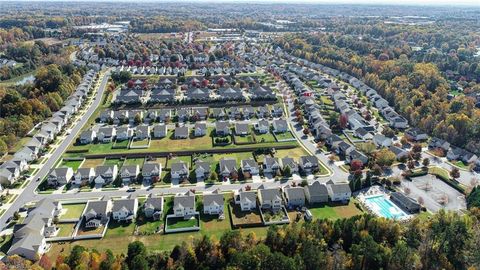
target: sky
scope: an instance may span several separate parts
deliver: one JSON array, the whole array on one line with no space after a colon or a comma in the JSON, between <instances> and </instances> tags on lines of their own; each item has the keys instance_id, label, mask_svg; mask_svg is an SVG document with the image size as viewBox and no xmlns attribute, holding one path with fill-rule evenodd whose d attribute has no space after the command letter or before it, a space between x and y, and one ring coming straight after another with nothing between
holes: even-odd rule
<instances>
[{"instance_id":1,"label":"sky","mask_svg":"<svg viewBox=\"0 0 480 270\"><path fill-rule=\"evenodd\" d=\"M414 5L457 6L475 6L480 7L480 0L73 0L74 1L116 2L186 2L215 2L236 3L234 2L243 3L247 2L260 3L299 3L322 4L370 4L393 5ZM34 1L66 1L70 2L71 0L33 0ZM13 1L11 0L0 0L0 2L7 1ZM32 0L17 0L23 2Z\"/></svg>"}]
</instances>

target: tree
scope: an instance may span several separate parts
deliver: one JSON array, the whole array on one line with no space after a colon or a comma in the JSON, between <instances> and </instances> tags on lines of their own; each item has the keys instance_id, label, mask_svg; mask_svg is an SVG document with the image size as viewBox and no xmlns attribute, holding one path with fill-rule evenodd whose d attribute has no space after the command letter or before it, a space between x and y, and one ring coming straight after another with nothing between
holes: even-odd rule
<instances>
[{"instance_id":1,"label":"tree","mask_svg":"<svg viewBox=\"0 0 480 270\"><path fill-rule=\"evenodd\" d=\"M424 158L422 162L422 164L424 167L428 167L430 163L430 159L428 158Z\"/></svg>"},{"instance_id":2,"label":"tree","mask_svg":"<svg viewBox=\"0 0 480 270\"><path fill-rule=\"evenodd\" d=\"M396 159L396 155L391 151L388 149L385 148L380 150L375 153L375 160L378 165L382 167L384 167L391 166Z\"/></svg>"},{"instance_id":3,"label":"tree","mask_svg":"<svg viewBox=\"0 0 480 270\"><path fill-rule=\"evenodd\" d=\"M419 144L417 143L413 145L412 148L412 152L416 153L420 153L422 150L422 146Z\"/></svg>"},{"instance_id":4,"label":"tree","mask_svg":"<svg viewBox=\"0 0 480 270\"><path fill-rule=\"evenodd\" d=\"M359 170L361 171L363 167L363 162L360 160L355 159L350 162L350 170L354 172Z\"/></svg>"},{"instance_id":5,"label":"tree","mask_svg":"<svg viewBox=\"0 0 480 270\"><path fill-rule=\"evenodd\" d=\"M291 170L289 166L286 166L283 170L283 176L286 177L290 177L292 175Z\"/></svg>"},{"instance_id":6,"label":"tree","mask_svg":"<svg viewBox=\"0 0 480 270\"><path fill-rule=\"evenodd\" d=\"M134 122L136 126L137 125L140 124L142 119L141 118L140 114L136 114L134 118Z\"/></svg>"},{"instance_id":7,"label":"tree","mask_svg":"<svg viewBox=\"0 0 480 270\"><path fill-rule=\"evenodd\" d=\"M456 179L460 177L460 172L458 168L454 167L450 172L450 176L454 179Z\"/></svg>"},{"instance_id":8,"label":"tree","mask_svg":"<svg viewBox=\"0 0 480 270\"><path fill-rule=\"evenodd\" d=\"M410 161L407 163L407 167L411 170L415 168L415 162L414 161Z\"/></svg>"},{"instance_id":9,"label":"tree","mask_svg":"<svg viewBox=\"0 0 480 270\"><path fill-rule=\"evenodd\" d=\"M130 264L131 264L129 268L129 269L134 270L149 270L148 263L145 257L147 255L143 255L139 254L134 257Z\"/></svg>"},{"instance_id":10,"label":"tree","mask_svg":"<svg viewBox=\"0 0 480 270\"><path fill-rule=\"evenodd\" d=\"M342 129L345 129L347 127L348 123L348 116L345 114L341 114L338 121L339 125Z\"/></svg>"},{"instance_id":11,"label":"tree","mask_svg":"<svg viewBox=\"0 0 480 270\"><path fill-rule=\"evenodd\" d=\"M310 134L310 130L308 128L304 128L303 130L303 134L306 135Z\"/></svg>"},{"instance_id":12,"label":"tree","mask_svg":"<svg viewBox=\"0 0 480 270\"><path fill-rule=\"evenodd\" d=\"M133 261L136 256L145 257L147 253L147 252L146 248L142 242L138 241L133 241L135 242L131 242L128 246L127 257L125 261L126 261L127 265L129 265L130 269L135 269L131 266L133 266Z\"/></svg>"},{"instance_id":13,"label":"tree","mask_svg":"<svg viewBox=\"0 0 480 270\"><path fill-rule=\"evenodd\" d=\"M8 151L8 148L6 143L0 138L0 156L1 156L5 155Z\"/></svg>"},{"instance_id":14,"label":"tree","mask_svg":"<svg viewBox=\"0 0 480 270\"><path fill-rule=\"evenodd\" d=\"M218 176L216 172L214 171L212 172L211 172L210 176L210 180L214 181L218 180Z\"/></svg>"},{"instance_id":15,"label":"tree","mask_svg":"<svg viewBox=\"0 0 480 270\"><path fill-rule=\"evenodd\" d=\"M43 255L40 260L39 263L39 267L40 265L43 269L48 270L52 269L53 264L52 263L50 259L47 255Z\"/></svg>"}]
</instances>

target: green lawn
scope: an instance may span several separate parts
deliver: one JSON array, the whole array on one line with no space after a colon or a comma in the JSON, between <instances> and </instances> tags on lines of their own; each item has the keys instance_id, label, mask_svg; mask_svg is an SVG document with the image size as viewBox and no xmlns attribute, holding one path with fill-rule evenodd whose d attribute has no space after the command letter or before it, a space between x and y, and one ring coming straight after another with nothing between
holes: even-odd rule
<instances>
[{"instance_id":1,"label":"green lawn","mask_svg":"<svg viewBox=\"0 0 480 270\"><path fill-rule=\"evenodd\" d=\"M133 235L135 224L134 222L129 223L125 222L117 222L113 220L112 219L109 223L107 231L105 235L105 238L109 238L113 237L117 238L118 237L124 237Z\"/></svg>"},{"instance_id":2,"label":"green lawn","mask_svg":"<svg viewBox=\"0 0 480 270\"><path fill-rule=\"evenodd\" d=\"M130 143L130 147L145 147L149 146L149 139L145 139L141 140L132 140L131 145Z\"/></svg>"},{"instance_id":3,"label":"green lawn","mask_svg":"<svg viewBox=\"0 0 480 270\"><path fill-rule=\"evenodd\" d=\"M321 204L308 207L315 219L333 219L333 220L341 218L348 218L357 215L362 214L362 211L358 209L355 205L355 200L351 199L347 205L336 203Z\"/></svg>"},{"instance_id":4,"label":"green lawn","mask_svg":"<svg viewBox=\"0 0 480 270\"><path fill-rule=\"evenodd\" d=\"M117 165L119 170L122 166L124 162L123 160L117 159L105 159L104 163L102 164L105 165Z\"/></svg>"},{"instance_id":5,"label":"green lawn","mask_svg":"<svg viewBox=\"0 0 480 270\"><path fill-rule=\"evenodd\" d=\"M438 167L429 167L429 173L431 174L438 175L442 176L447 179L450 179L450 176L448 171L442 168Z\"/></svg>"},{"instance_id":6,"label":"green lawn","mask_svg":"<svg viewBox=\"0 0 480 270\"><path fill-rule=\"evenodd\" d=\"M115 141L115 142L112 147L115 148L120 148L124 149L128 148L129 142L129 140L125 140L121 141Z\"/></svg>"},{"instance_id":7,"label":"green lawn","mask_svg":"<svg viewBox=\"0 0 480 270\"><path fill-rule=\"evenodd\" d=\"M86 205L85 203L80 203L82 204L66 204L62 205L63 208L65 213L61 215L60 219L67 219L80 218L81 214L82 214L84 209Z\"/></svg>"},{"instance_id":8,"label":"green lawn","mask_svg":"<svg viewBox=\"0 0 480 270\"><path fill-rule=\"evenodd\" d=\"M256 141L260 143L269 142L274 142L276 141L275 138L272 133L269 132L265 134L261 134L255 133L255 135Z\"/></svg>"},{"instance_id":9,"label":"green lawn","mask_svg":"<svg viewBox=\"0 0 480 270\"><path fill-rule=\"evenodd\" d=\"M240 152L238 153L220 154L215 154L211 157L217 162L219 162L221 158L233 158L237 160L237 163L239 167L240 165L241 160L251 158L253 158L253 154L250 152Z\"/></svg>"},{"instance_id":10,"label":"green lawn","mask_svg":"<svg viewBox=\"0 0 480 270\"><path fill-rule=\"evenodd\" d=\"M463 169L469 169L469 164L467 164L460 160L461 161L457 161L453 163L456 166Z\"/></svg>"},{"instance_id":11,"label":"green lawn","mask_svg":"<svg viewBox=\"0 0 480 270\"><path fill-rule=\"evenodd\" d=\"M141 235L141 233L150 234L154 233L158 230L157 229L161 227L163 223L161 220L151 221L153 220L149 220L146 222L138 226L138 231Z\"/></svg>"},{"instance_id":12,"label":"green lawn","mask_svg":"<svg viewBox=\"0 0 480 270\"><path fill-rule=\"evenodd\" d=\"M57 224L57 226L59 229L59 233L58 231L57 237L67 237L71 236L74 230L75 224L76 223L61 223Z\"/></svg>"},{"instance_id":13,"label":"green lawn","mask_svg":"<svg viewBox=\"0 0 480 270\"><path fill-rule=\"evenodd\" d=\"M293 139L294 137L290 131L288 131L284 133L276 133L275 135L278 141L279 139L279 141L284 140Z\"/></svg>"},{"instance_id":14,"label":"green lawn","mask_svg":"<svg viewBox=\"0 0 480 270\"><path fill-rule=\"evenodd\" d=\"M127 158L129 159L125 160L124 165L139 165L140 167L140 169L143 165L145 160L144 158Z\"/></svg>"},{"instance_id":15,"label":"green lawn","mask_svg":"<svg viewBox=\"0 0 480 270\"><path fill-rule=\"evenodd\" d=\"M191 218L187 220L185 220L182 218L178 218L172 217L174 218L167 218L167 225L166 223L167 228L172 229L186 228L193 227L198 225L198 221L196 217L195 218Z\"/></svg>"},{"instance_id":16,"label":"green lawn","mask_svg":"<svg viewBox=\"0 0 480 270\"><path fill-rule=\"evenodd\" d=\"M84 160L62 160L62 161L59 167L71 167L75 172L78 169L83 161Z\"/></svg>"},{"instance_id":17,"label":"green lawn","mask_svg":"<svg viewBox=\"0 0 480 270\"><path fill-rule=\"evenodd\" d=\"M189 168L192 168L191 160L191 156L176 156L167 161L167 168L169 169L171 168L171 164L175 163L179 161L183 161L183 162L187 163Z\"/></svg>"},{"instance_id":18,"label":"green lawn","mask_svg":"<svg viewBox=\"0 0 480 270\"><path fill-rule=\"evenodd\" d=\"M240 144L250 144L255 143L255 140L253 136L252 135L240 136L235 135L234 138L235 143Z\"/></svg>"},{"instance_id":19,"label":"green lawn","mask_svg":"<svg viewBox=\"0 0 480 270\"><path fill-rule=\"evenodd\" d=\"M292 158L297 161L299 160L301 156L311 155L302 147L296 147L298 148L288 149L282 149L276 150L275 157L281 158L288 157Z\"/></svg>"}]
</instances>

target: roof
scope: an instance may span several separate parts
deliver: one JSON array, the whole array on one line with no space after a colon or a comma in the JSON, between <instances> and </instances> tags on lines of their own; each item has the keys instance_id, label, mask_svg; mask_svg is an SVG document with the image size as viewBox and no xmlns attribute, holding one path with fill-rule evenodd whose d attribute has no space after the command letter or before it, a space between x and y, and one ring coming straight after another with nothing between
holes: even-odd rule
<instances>
[{"instance_id":1,"label":"roof","mask_svg":"<svg viewBox=\"0 0 480 270\"><path fill-rule=\"evenodd\" d=\"M175 130L175 136L186 137L188 137L188 127L186 126L182 126L184 127L176 127Z\"/></svg>"},{"instance_id":2,"label":"roof","mask_svg":"<svg viewBox=\"0 0 480 270\"><path fill-rule=\"evenodd\" d=\"M394 201L395 201L401 204L401 206L405 207L409 209L419 208L421 206L416 202L414 201L410 198L399 192L392 192L390 195Z\"/></svg>"},{"instance_id":3,"label":"roof","mask_svg":"<svg viewBox=\"0 0 480 270\"><path fill-rule=\"evenodd\" d=\"M210 162L200 161L202 160L197 160L195 164L196 169L202 168L204 171L209 172L210 172Z\"/></svg>"},{"instance_id":4,"label":"roof","mask_svg":"<svg viewBox=\"0 0 480 270\"><path fill-rule=\"evenodd\" d=\"M195 208L195 196L193 192L189 191L184 194L181 194L174 197L174 204L173 208Z\"/></svg>"},{"instance_id":5,"label":"roof","mask_svg":"<svg viewBox=\"0 0 480 270\"><path fill-rule=\"evenodd\" d=\"M188 164L182 161L176 161L171 164L171 170L172 172L187 171L188 173Z\"/></svg>"},{"instance_id":6,"label":"roof","mask_svg":"<svg viewBox=\"0 0 480 270\"><path fill-rule=\"evenodd\" d=\"M308 185L303 188L308 189L309 192L311 196L320 195L328 195L328 191L327 186L321 183L319 182L321 181L315 181L310 185Z\"/></svg>"},{"instance_id":7,"label":"roof","mask_svg":"<svg viewBox=\"0 0 480 270\"><path fill-rule=\"evenodd\" d=\"M338 184L334 183L329 185L333 193L351 193L351 191L350 186L346 183L340 183Z\"/></svg>"},{"instance_id":8,"label":"roof","mask_svg":"<svg viewBox=\"0 0 480 270\"><path fill-rule=\"evenodd\" d=\"M237 170L237 164L235 159L233 158L221 158L219 164L219 169L220 173L229 173Z\"/></svg>"},{"instance_id":9,"label":"roof","mask_svg":"<svg viewBox=\"0 0 480 270\"><path fill-rule=\"evenodd\" d=\"M223 205L224 201L224 195L217 189L211 193L203 195L203 203L204 207L207 206L214 204L212 205Z\"/></svg>"},{"instance_id":10,"label":"roof","mask_svg":"<svg viewBox=\"0 0 480 270\"><path fill-rule=\"evenodd\" d=\"M151 174L152 173L159 173L160 171L160 164L156 162L145 162L143 165L142 169L142 173L146 173L147 172Z\"/></svg>"},{"instance_id":11,"label":"roof","mask_svg":"<svg viewBox=\"0 0 480 270\"><path fill-rule=\"evenodd\" d=\"M277 188L259 188L258 191L260 193L262 200L266 200L270 201L275 200L282 200L280 190Z\"/></svg>"},{"instance_id":12,"label":"roof","mask_svg":"<svg viewBox=\"0 0 480 270\"><path fill-rule=\"evenodd\" d=\"M105 215L107 214L109 201L107 200L99 200L95 201L89 201L85 210L85 213L87 213L92 211L97 214L101 214Z\"/></svg>"},{"instance_id":13,"label":"roof","mask_svg":"<svg viewBox=\"0 0 480 270\"><path fill-rule=\"evenodd\" d=\"M127 211L132 212L134 211L137 204L137 199L128 198L126 199L122 199L113 201L113 203L112 212L116 212L121 210L124 209L129 210Z\"/></svg>"},{"instance_id":14,"label":"roof","mask_svg":"<svg viewBox=\"0 0 480 270\"><path fill-rule=\"evenodd\" d=\"M162 196L149 196L146 200L144 204L144 208L149 208L157 210L162 210L163 208L164 201Z\"/></svg>"},{"instance_id":15,"label":"roof","mask_svg":"<svg viewBox=\"0 0 480 270\"><path fill-rule=\"evenodd\" d=\"M301 157L300 158L300 163L305 165L309 163L313 165L318 165L318 159L314 156L303 156Z\"/></svg>"},{"instance_id":16,"label":"roof","mask_svg":"<svg viewBox=\"0 0 480 270\"><path fill-rule=\"evenodd\" d=\"M56 168L51 172L49 176L56 177L66 177L68 172L73 170L69 167L59 167L61 168Z\"/></svg>"},{"instance_id":17,"label":"roof","mask_svg":"<svg viewBox=\"0 0 480 270\"><path fill-rule=\"evenodd\" d=\"M304 189L301 187L285 187L284 190L284 192L286 196L289 200L296 199L304 199L305 197Z\"/></svg>"}]
</instances>

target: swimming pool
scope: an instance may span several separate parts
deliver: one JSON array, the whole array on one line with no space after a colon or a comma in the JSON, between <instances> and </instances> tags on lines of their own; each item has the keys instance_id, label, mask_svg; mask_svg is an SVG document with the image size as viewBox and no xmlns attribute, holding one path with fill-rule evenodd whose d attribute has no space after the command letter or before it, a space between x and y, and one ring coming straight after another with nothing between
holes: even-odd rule
<instances>
[{"instance_id":1,"label":"swimming pool","mask_svg":"<svg viewBox=\"0 0 480 270\"><path fill-rule=\"evenodd\" d=\"M402 219L408 217L408 215L391 201L383 195L376 195L378 196L367 197L364 199L366 204L370 207L370 209L378 215L386 218L393 219Z\"/></svg>"}]
</instances>

